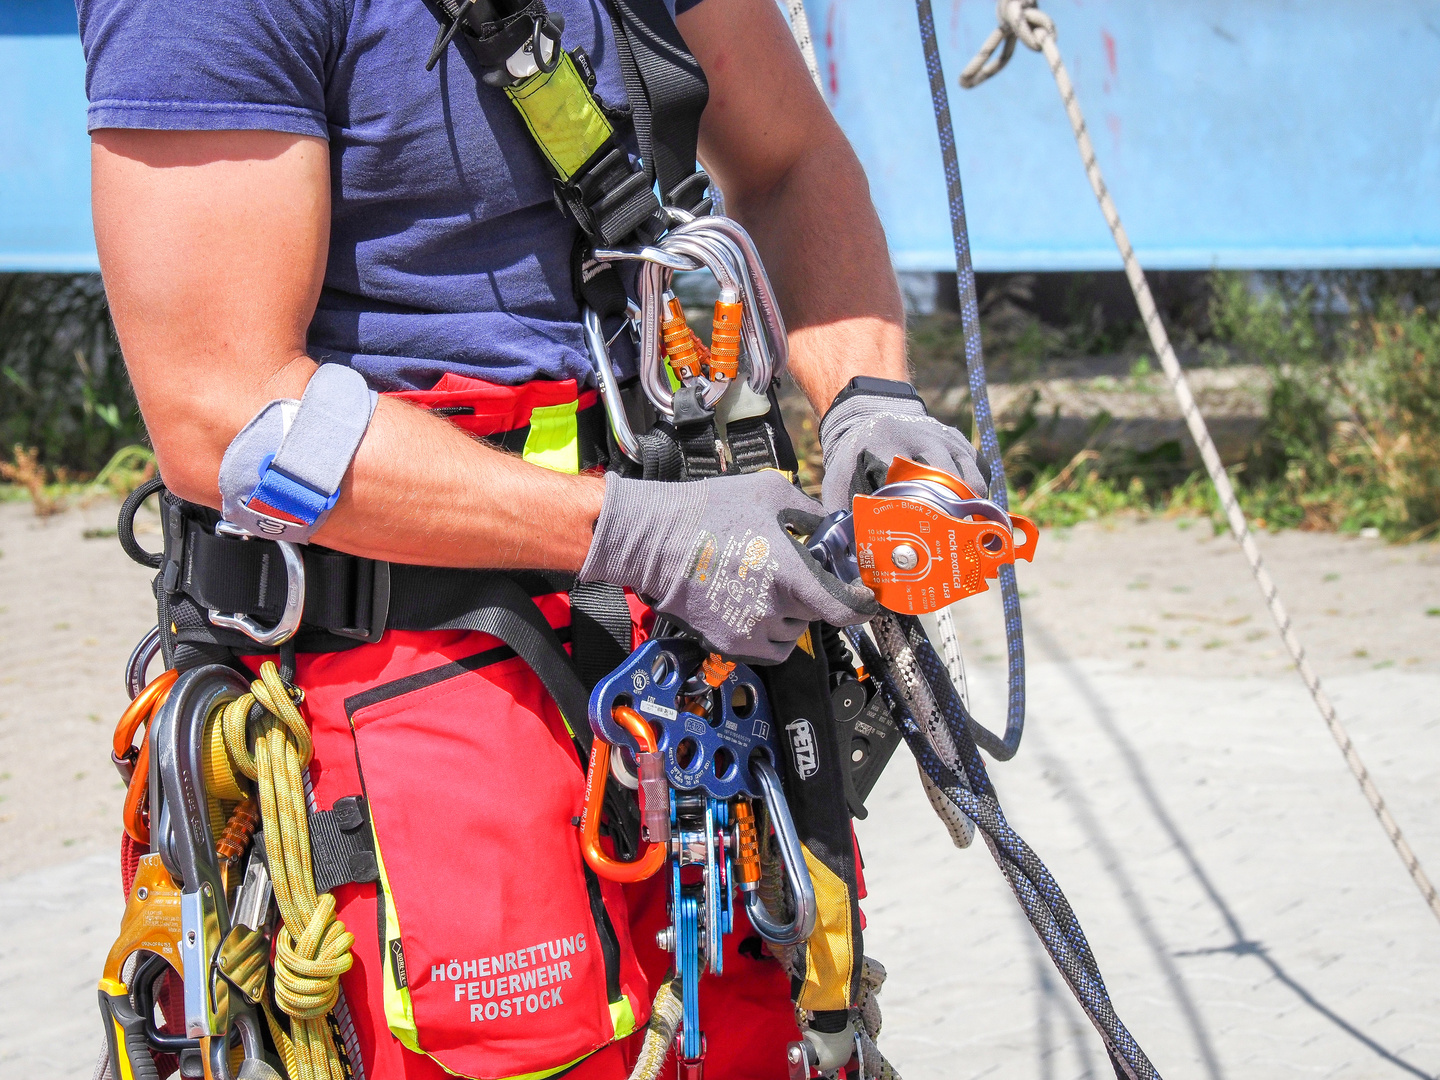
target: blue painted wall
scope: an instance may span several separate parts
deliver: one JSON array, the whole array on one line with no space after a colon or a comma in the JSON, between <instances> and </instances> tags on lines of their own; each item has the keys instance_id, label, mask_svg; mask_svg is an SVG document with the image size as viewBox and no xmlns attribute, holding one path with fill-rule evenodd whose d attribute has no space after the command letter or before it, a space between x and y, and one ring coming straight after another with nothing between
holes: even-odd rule
<instances>
[{"instance_id":1,"label":"blue painted wall","mask_svg":"<svg viewBox=\"0 0 1440 1080\"><path fill-rule=\"evenodd\" d=\"M70 0L0 0L0 270L89 270L97 268L90 214L89 141L85 133L84 66L77 31L75 10Z\"/></svg>"},{"instance_id":2,"label":"blue painted wall","mask_svg":"<svg viewBox=\"0 0 1440 1080\"><path fill-rule=\"evenodd\" d=\"M1087 114L1102 165L1141 258L1155 268L1399 266L1440 266L1440 0L1045 0ZM951 93L977 266L988 270L1113 268L1120 265L1080 167L1070 132L1044 60L1022 48L1004 73L975 91L959 90L957 73L994 24L993 0L936 0L936 18ZM71 0L0 0L0 269L94 269L82 63ZM866 166L899 268L935 271L952 266L942 177L914 13L910 0L807 0L828 98Z\"/></svg>"},{"instance_id":3,"label":"blue painted wall","mask_svg":"<svg viewBox=\"0 0 1440 1080\"><path fill-rule=\"evenodd\" d=\"M1059 43L1087 118L1100 163L1137 252L1152 268L1440 266L1440 0L1041 0L1057 23ZM1044 57L1020 47L1007 70L973 91L960 90L957 75L995 24L994 0L932 0L954 117L976 265L987 270L1117 268L1121 265L1084 175L1066 116ZM828 97L867 168L898 267L913 269L953 268L941 167L913 4L905 0L806 0Z\"/></svg>"}]
</instances>

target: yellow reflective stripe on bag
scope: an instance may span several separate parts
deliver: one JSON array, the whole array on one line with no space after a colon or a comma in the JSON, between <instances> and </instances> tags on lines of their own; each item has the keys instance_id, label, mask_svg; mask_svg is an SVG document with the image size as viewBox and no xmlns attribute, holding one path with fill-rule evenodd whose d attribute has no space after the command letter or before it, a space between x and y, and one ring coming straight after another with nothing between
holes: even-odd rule
<instances>
[{"instance_id":1,"label":"yellow reflective stripe on bag","mask_svg":"<svg viewBox=\"0 0 1440 1080\"><path fill-rule=\"evenodd\" d=\"M554 71L537 73L518 85L506 88L506 92L519 110L539 147L563 182L568 182L595 154L613 134L613 129L577 69L571 56L563 52Z\"/></svg>"}]
</instances>

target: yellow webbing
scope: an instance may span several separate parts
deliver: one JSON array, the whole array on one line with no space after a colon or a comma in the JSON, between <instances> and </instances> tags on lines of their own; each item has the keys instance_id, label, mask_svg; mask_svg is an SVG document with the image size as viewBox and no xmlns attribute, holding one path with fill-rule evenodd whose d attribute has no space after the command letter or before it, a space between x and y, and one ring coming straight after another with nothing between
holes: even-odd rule
<instances>
[{"instance_id":1,"label":"yellow webbing","mask_svg":"<svg viewBox=\"0 0 1440 1080\"><path fill-rule=\"evenodd\" d=\"M849 892L845 881L806 847L802 847L804 857L814 888L818 910L815 930L807 942L805 976L796 1003L801 1008L812 1011L833 1011L850 1008L850 982L856 959L853 952L854 940Z\"/></svg>"},{"instance_id":2,"label":"yellow webbing","mask_svg":"<svg viewBox=\"0 0 1440 1080\"><path fill-rule=\"evenodd\" d=\"M339 998L339 976L351 968L353 937L335 917L334 896L315 892L303 777L313 750L308 728L274 663L266 661L248 693L225 705L221 720L226 752L238 770L256 782L274 895L284 923L278 935L274 984L275 1002L291 1019L291 1039L285 1040L273 1022L271 1026L293 1080L346 1080L326 1017ZM264 709L256 727L253 755L247 741L247 717L257 701Z\"/></svg>"}]
</instances>

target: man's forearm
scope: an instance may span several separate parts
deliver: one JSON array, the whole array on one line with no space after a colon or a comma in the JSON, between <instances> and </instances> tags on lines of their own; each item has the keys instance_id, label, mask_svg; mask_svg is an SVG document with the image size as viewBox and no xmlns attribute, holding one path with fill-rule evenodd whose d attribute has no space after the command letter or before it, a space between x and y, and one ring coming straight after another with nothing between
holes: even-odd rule
<instances>
[{"instance_id":1,"label":"man's forearm","mask_svg":"<svg viewBox=\"0 0 1440 1080\"><path fill-rule=\"evenodd\" d=\"M400 401L382 398L334 509L315 539L327 546L368 557L409 563L457 567L520 568L578 571L586 557L604 493L604 481L598 477L566 475L533 465L472 439L448 423Z\"/></svg>"},{"instance_id":2,"label":"man's forearm","mask_svg":"<svg viewBox=\"0 0 1440 1080\"><path fill-rule=\"evenodd\" d=\"M447 422L405 402L382 396L343 485L339 499L314 541L356 555L411 564L485 568L520 568L577 571L585 560L605 489L602 478L569 475L532 465L474 439ZM299 399L316 365L307 358L297 358L268 382L267 391ZM225 428L236 426L236 417L229 417ZM219 502L217 492L206 502Z\"/></svg>"},{"instance_id":3,"label":"man's forearm","mask_svg":"<svg viewBox=\"0 0 1440 1080\"><path fill-rule=\"evenodd\" d=\"M790 170L778 185L766 193L729 201L727 208L755 237L779 296L789 332L791 353L788 370L819 415L856 374L892 379L907 379L903 306L880 223L871 203L865 178L848 145L841 139L818 145Z\"/></svg>"}]
</instances>

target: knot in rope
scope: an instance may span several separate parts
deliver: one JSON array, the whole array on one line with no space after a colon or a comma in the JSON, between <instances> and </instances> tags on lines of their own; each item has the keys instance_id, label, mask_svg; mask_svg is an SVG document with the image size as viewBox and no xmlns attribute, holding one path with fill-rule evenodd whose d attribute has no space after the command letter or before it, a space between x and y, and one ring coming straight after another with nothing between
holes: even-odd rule
<instances>
[{"instance_id":1,"label":"knot in rope","mask_svg":"<svg viewBox=\"0 0 1440 1080\"><path fill-rule=\"evenodd\" d=\"M351 946L356 938L335 917L335 900L329 893L321 895L303 932L297 941L287 925L278 936L275 965L275 997L282 1010L295 1019L310 1020L323 1018L335 1004L339 995L339 977L352 966Z\"/></svg>"},{"instance_id":2,"label":"knot in rope","mask_svg":"<svg viewBox=\"0 0 1440 1080\"><path fill-rule=\"evenodd\" d=\"M962 88L971 89L990 78L1004 68L1014 54L1017 40L1034 51L1042 51L1044 36L1054 38L1056 33L1055 24L1049 15L1039 9L1037 0L997 0L997 26L962 72L959 79ZM1004 45L998 58L993 54Z\"/></svg>"},{"instance_id":3,"label":"knot in rope","mask_svg":"<svg viewBox=\"0 0 1440 1080\"><path fill-rule=\"evenodd\" d=\"M252 682L249 692L227 706L222 716L222 731L227 752L238 770L252 780L259 780L256 753L269 728L278 724L293 741L300 766L307 767L313 755L313 744L308 727L297 706L297 699L304 696L285 683L274 663L267 661L260 669L261 678ZM252 751L250 739L252 714L257 712L257 705L260 711L254 722L256 751Z\"/></svg>"},{"instance_id":4,"label":"knot in rope","mask_svg":"<svg viewBox=\"0 0 1440 1080\"><path fill-rule=\"evenodd\" d=\"M335 917L335 897L315 892L305 780L313 749L309 728L298 707L303 695L282 678L274 662L266 661L247 692L224 706L220 721L226 752L236 769L255 782L274 897L284 923L277 935L274 987L276 1003L291 1020L289 1037L272 1021L271 1031L285 1058L293 1080L343 1080L344 1073L326 1016L339 999L339 977L352 967L351 947L355 939Z\"/></svg>"}]
</instances>

